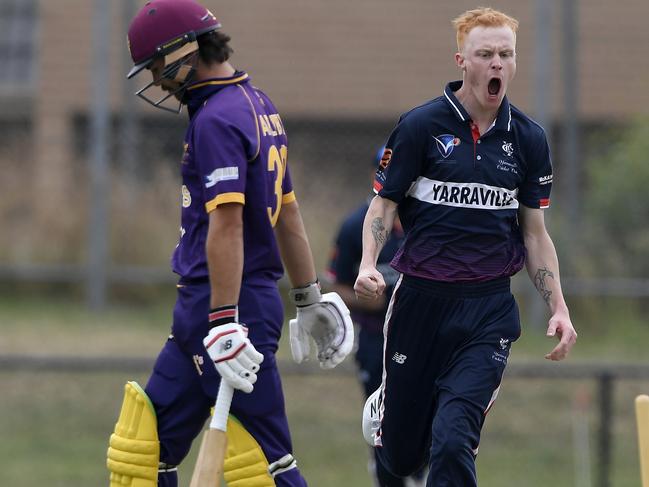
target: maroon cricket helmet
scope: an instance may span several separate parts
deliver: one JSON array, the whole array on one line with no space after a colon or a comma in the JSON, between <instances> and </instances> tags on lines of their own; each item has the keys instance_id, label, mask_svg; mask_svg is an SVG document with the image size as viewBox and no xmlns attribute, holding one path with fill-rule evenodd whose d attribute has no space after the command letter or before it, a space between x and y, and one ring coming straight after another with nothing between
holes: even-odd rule
<instances>
[{"instance_id":1,"label":"maroon cricket helmet","mask_svg":"<svg viewBox=\"0 0 649 487\"><path fill-rule=\"evenodd\" d=\"M131 78L148 66L158 57L165 56L190 42L195 41L197 36L220 28L221 24L209 10L193 0L149 0L139 11L131 22L128 32L128 41L129 49L134 65L126 77Z\"/></svg>"}]
</instances>

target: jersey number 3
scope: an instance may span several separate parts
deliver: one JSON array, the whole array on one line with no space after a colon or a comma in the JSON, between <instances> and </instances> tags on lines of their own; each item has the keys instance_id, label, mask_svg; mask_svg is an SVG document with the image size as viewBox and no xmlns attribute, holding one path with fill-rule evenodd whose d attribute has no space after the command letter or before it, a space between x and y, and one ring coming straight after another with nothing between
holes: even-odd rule
<instances>
[{"instance_id":1,"label":"jersey number 3","mask_svg":"<svg viewBox=\"0 0 649 487\"><path fill-rule=\"evenodd\" d=\"M268 155L268 165L267 167L269 172L274 172L274 186L275 208L274 212L272 206L267 207L269 218L272 226L275 226L279 215L282 203L283 190L282 190L287 161L287 146L283 145L278 149L275 145L272 145L269 150Z\"/></svg>"}]
</instances>

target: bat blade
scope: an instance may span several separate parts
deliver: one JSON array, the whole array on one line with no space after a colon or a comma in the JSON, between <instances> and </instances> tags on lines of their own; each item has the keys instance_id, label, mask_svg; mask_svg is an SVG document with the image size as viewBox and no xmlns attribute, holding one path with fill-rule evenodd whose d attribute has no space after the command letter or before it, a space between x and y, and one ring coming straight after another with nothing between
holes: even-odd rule
<instances>
[{"instance_id":1,"label":"bat blade","mask_svg":"<svg viewBox=\"0 0 649 487\"><path fill-rule=\"evenodd\" d=\"M223 473L223 466L227 445L227 436L226 432L216 429L207 429L203 435L200 449L191 480L190 487L216 487L220 486L221 477Z\"/></svg>"},{"instance_id":2,"label":"bat blade","mask_svg":"<svg viewBox=\"0 0 649 487\"><path fill-rule=\"evenodd\" d=\"M227 444L227 435L226 431L227 419L233 394L233 388L222 380L217 397L213 415L209 429L205 431L201 444L200 449L191 480L190 487L219 487L223 471L223 467Z\"/></svg>"}]
</instances>

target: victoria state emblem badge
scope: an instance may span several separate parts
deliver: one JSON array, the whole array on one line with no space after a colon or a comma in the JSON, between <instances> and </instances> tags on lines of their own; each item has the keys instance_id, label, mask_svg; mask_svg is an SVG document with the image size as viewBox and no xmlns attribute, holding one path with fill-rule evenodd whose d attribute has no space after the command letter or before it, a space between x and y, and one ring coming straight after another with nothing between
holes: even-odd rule
<instances>
[{"instance_id":1,"label":"victoria state emblem badge","mask_svg":"<svg viewBox=\"0 0 649 487\"><path fill-rule=\"evenodd\" d=\"M433 136L436 142L437 148L444 159L448 158L453 151L454 147L460 144L460 139L454 135L448 134L441 134L443 135Z\"/></svg>"}]
</instances>

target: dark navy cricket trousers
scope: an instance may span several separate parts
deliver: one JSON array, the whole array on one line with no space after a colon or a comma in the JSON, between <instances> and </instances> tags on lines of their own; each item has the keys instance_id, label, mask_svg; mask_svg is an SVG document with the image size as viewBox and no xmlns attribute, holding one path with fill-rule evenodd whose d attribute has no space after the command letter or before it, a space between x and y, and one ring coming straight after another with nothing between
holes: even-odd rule
<instances>
[{"instance_id":1,"label":"dark navy cricket trousers","mask_svg":"<svg viewBox=\"0 0 649 487\"><path fill-rule=\"evenodd\" d=\"M426 487L476 487L475 459L485 416L497 395L512 343L521 335L518 308L510 290L510 278L477 283L442 283L404 275L396 287L386 317L384 332L385 337L382 420L379 435L378 456L385 467L396 476L407 476L428 462L430 470Z\"/></svg>"}]
</instances>

